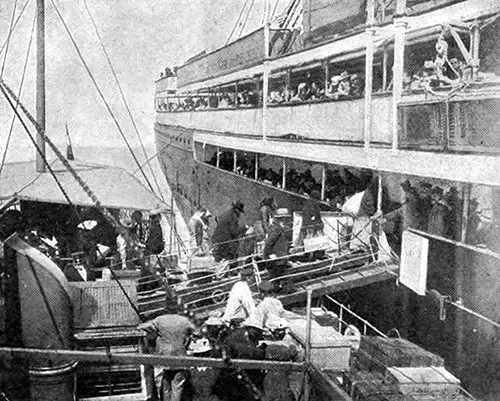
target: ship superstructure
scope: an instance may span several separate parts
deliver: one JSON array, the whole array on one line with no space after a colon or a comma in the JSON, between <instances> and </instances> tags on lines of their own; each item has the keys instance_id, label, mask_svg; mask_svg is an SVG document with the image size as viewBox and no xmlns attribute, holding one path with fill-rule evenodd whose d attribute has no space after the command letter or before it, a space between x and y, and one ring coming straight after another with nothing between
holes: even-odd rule
<instances>
[{"instance_id":1,"label":"ship superstructure","mask_svg":"<svg viewBox=\"0 0 500 401\"><path fill-rule=\"evenodd\" d=\"M259 201L272 196L279 206L299 211L312 190L319 190L325 209L335 209L355 192L369 189L374 176L381 177L383 185L383 212L391 212L390 202L402 205L386 226L390 246L398 253L403 229L410 229L429 240L428 287L455 305L444 320L430 297L419 296L392 283L370 286L344 295L386 330L397 327L403 335L442 355L465 384L479 395L499 393L500 385L494 367L500 360L500 348L495 336L495 326L481 318L499 321L497 288L500 181L499 137L500 75L498 34L500 6L495 0L385 1L355 1L293 0L281 17L273 20L266 16L264 26L214 51L198 55L157 81L155 137L162 167L186 219L202 205L218 216L237 199L245 200L244 222L251 223L258 218ZM481 317L468 313L463 309L477 312Z\"/></svg>"}]
</instances>

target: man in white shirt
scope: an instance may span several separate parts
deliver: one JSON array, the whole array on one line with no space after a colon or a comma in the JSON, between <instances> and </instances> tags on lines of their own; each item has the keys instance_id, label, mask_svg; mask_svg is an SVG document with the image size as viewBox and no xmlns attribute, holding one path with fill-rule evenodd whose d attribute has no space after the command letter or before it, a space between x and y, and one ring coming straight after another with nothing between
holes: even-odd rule
<instances>
[{"instance_id":1,"label":"man in white shirt","mask_svg":"<svg viewBox=\"0 0 500 401\"><path fill-rule=\"evenodd\" d=\"M249 283L253 276L253 271L251 267L246 267L241 270L240 275L241 279L234 284L230 292L222 320L224 323L229 324L232 322L237 324L241 322L254 314L255 310L255 306L251 291L249 287Z\"/></svg>"},{"instance_id":2,"label":"man in white shirt","mask_svg":"<svg viewBox=\"0 0 500 401\"><path fill-rule=\"evenodd\" d=\"M256 309L255 314L255 320L263 327L269 328L268 324L268 320L273 317L278 318L283 318L285 313L283 305L281 301L275 297L275 290L274 285L271 281L263 280L259 285L259 289L262 294L264 298L259 304Z\"/></svg>"}]
</instances>

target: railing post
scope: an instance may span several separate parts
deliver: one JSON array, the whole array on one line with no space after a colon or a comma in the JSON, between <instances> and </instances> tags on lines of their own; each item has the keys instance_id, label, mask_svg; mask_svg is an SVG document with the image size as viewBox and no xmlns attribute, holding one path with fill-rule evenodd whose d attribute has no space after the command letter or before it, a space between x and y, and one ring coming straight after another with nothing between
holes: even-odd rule
<instances>
[{"instance_id":1,"label":"railing post","mask_svg":"<svg viewBox=\"0 0 500 401\"><path fill-rule=\"evenodd\" d=\"M255 168L254 177L257 182L258 179L259 162L259 158L257 152L255 155Z\"/></svg>"},{"instance_id":2,"label":"railing post","mask_svg":"<svg viewBox=\"0 0 500 401\"><path fill-rule=\"evenodd\" d=\"M321 193L321 199L323 200L325 199L326 185L326 165L323 165L322 168L322 174Z\"/></svg>"},{"instance_id":3,"label":"railing post","mask_svg":"<svg viewBox=\"0 0 500 401\"><path fill-rule=\"evenodd\" d=\"M327 59L323 61L324 79L325 80L324 85L324 89L326 95L328 91L329 80L330 78L330 73L329 68L330 64L328 59Z\"/></svg>"},{"instance_id":4,"label":"railing post","mask_svg":"<svg viewBox=\"0 0 500 401\"><path fill-rule=\"evenodd\" d=\"M262 132L263 140L267 140L267 110L269 91L269 65L270 35L270 28L269 9L270 7L269 0L265 0L264 19L264 50L263 71L262 106Z\"/></svg>"},{"instance_id":5,"label":"railing post","mask_svg":"<svg viewBox=\"0 0 500 401\"><path fill-rule=\"evenodd\" d=\"M387 81L388 73L387 75L388 63L388 53L387 49L384 49L383 53L382 68L383 68L382 75L382 91L386 91L387 89L388 84Z\"/></svg>"},{"instance_id":6,"label":"railing post","mask_svg":"<svg viewBox=\"0 0 500 401\"><path fill-rule=\"evenodd\" d=\"M219 168L220 166L220 147L217 147L216 152L217 150L216 159L216 167Z\"/></svg>"},{"instance_id":7,"label":"railing post","mask_svg":"<svg viewBox=\"0 0 500 401\"><path fill-rule=\"evenodd\" d=\"M397 0L396 9L396 13L394 17L394 29L395 33L394 46L393 86L392 111L392 147L393 151L397 150L399 146L398 127L398 105L401 99L403 88L404 60L405 42L405 33L407 25L406 12L406 0Z\"/></svg>"},{"instance_id":8,"label":"railing post","mask_svg":"<svg viewBox=\"0 0 500 401\"><path fill-rule=\"evenodd\" d=\"M480 29L478 21L474 21L470 28L471 42L470 51L473 63L472 74L472 78L474 79L477 77L477 73L479 69L479 56L480 34Z\"/></svg>"},{"instance_id":9,"label":"railing post","mask_svg":"<svg viewBox=\"0 0 500 401\"><path fill-rule=\"evenodd\" d=\"M237 173L237 151L234 151L233 154L233 172L236 173Z\"/></svg>"},{"instance_id":10,"label":"railing post","mask_svg":"<svg viewBox=\"0 0 500 401\"><path fill-rule=\"evenodd\" d=\"M237 108L239 107L238 100L238 95L239 89L238 80L235 84L235 88L234 99L235 108Z\"/></svg>"},{"instance_id":11,"label":"railing post","mask_svg":"<svg viewBox=\"0 0 500 401\"><path fill-rule=\"evenodd\" d=\"M374 26L375 22L374 11L374 0L367 0L367 17L366 40L365 76L365 96L364 119L364 146L365 150L369 149L370 145L372 126L371 119L372 121L372 101L373 79L373 55L374 51L373 41L375 30Z\"/></svg>"},{"instance_id":12,"label":"railing post","mask_svg":"<svg viewBox=\"0 0 500 401\"><path fill-rule=\"evenodd\" d=\"M311 311L312 303L312 291L309 287L305 290L307 291L306 318L306 337L305 360L308 366L310 365L311 359L311 340L312 318L312 309ZM304 391L304 400L308 401L310 396L310 391L311 389L309 377L307 371L306 372L305 384Z\"/></svg>"},{"instance_id":13,"label":"railing post","mask_svg":"<svg viewBox=\"0 0 500 401\"><path fill-rule=\"evenodd\" d=\"M282 168L282 189L285 189L286 187L286 159L283 159Z\"/></svg>"}]
</instances>

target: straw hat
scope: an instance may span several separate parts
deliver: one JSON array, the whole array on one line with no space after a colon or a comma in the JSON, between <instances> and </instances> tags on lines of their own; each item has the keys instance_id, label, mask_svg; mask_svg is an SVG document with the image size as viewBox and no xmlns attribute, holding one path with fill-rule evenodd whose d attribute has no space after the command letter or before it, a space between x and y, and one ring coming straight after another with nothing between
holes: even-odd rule
<instances>
[{"instance_id":1,"label":"straw hat","mask_svg":"<svg viewBox=\"0 0 500 401\"><path fill-rule=\"evenodd\" d=\"M220 326L224 325L224 324L221 319L213 316L210 316L205 322L206 325L209 326Z\"/></svg>"},{"instance_id":2,"label":"straw hat","mask_svg":"<svg viewBox=\"0 0 500 401\"><path fill-rule=\"evenodd\" d=\"M195 354L204 353L209 351L212 350L212 346L207 338L200 338L195 340L190 343L188 348L187 351L188 354Z\"/></svg>"},{"instance_id":3,"label":"straw hat","mask_svg":"<svg viewBox=\"0 0 500 401\"><path fill-rule=\"evenodd\" d=\"M272 331L276 330L285 329L289 327L288 323L285 318L281 318L275 315L270 315L266 322L266 327L268 328Z\"/></svg>"}]
</instances>

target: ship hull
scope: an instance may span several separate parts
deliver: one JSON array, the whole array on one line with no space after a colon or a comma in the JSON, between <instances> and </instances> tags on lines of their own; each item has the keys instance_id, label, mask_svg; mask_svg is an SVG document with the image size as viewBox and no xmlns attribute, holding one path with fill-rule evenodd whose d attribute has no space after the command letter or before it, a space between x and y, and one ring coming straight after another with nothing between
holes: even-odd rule
<instances>
[{"instance_id":1,"label":"ship hull","mask_svg":"<svg viewBox=\"0 0 500 401\"><path fill-rule=\"evenodd\" d=\"M188 220L198 207L205 207L216 217L221 215L230 208L233 202L240 200L245 204L245 209L240 219L243 224L252 225L255 221L260 219L259 208L260 202L267 197L273 197L278 207L286 207L292 210L301 210L306 199L302 196L286 191L281 190L265 183L255 181L234 173L218 169L205 163L199 163L195 161L192 145L193 143L192 132L178 127L173 127L160 124L155 124L155 131L156 141L161 167L170 186L175 199L184 219Z\"/></svg>"}]
</instances>

